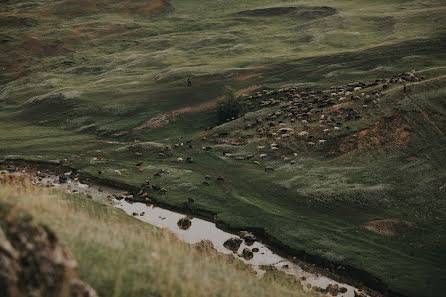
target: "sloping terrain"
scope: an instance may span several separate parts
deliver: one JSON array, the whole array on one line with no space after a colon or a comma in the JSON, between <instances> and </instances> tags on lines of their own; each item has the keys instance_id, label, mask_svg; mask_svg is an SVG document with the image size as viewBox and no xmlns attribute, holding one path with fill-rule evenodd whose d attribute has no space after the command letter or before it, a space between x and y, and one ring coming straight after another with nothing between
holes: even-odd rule
<instances>
[{"instance_id":1,"label":"sloping terrain","mask_svg":"<svg viewBox=\"0 0 446 297\"><path fill-rule=\"evenodd\" d=\"M0 143L0 158L5 159L28 159L67 165L99 177L139 187L146 180L167 190L165 195L150 189L150 201L215 219L224 228L252 230L291 253L308 259L332 270L345 270L348 277L359 279L390 294L409 296L443 296L445 288L446 146L446 64L445 5L441 1L427 0L355 1L216 1L170 1L8 1L0 7ZM219 123L214 106L229 87L240 96L246 108L240 117ZM346 272L353 268L366 272L362 275ZM191 206L184 205L189 196L196 202ZM187 87L186 78L191 78L192 87ZM376 285L375 277L383 282Z\"/></svg>"},{"instance_id":2,"label":"sloping terrain","mask_svg":"<svg viewBox=\"0 0 446 297\"><path fill-rule=\"evenodd\" d=\"M169 297L190 296L262 296L305 296L299 283L294 279L282 273L275 272L267 273L265 278L259 281L251 270L241 262L232 257L217 254L215 249L204 242L193 246L184 243L170 233L141 222L110 206L97 203L82 195L69 195L60 191L27 187L18 189L14 186L3 184L4 180L12 180L7 176L0 175L0 230L4 230L6 237L0 231L0 257L2 264L0 268L0 276L2 296L43 296L47 297L74 296L97 296L91 288L80 280L78 273L73 270L77 262L77 268L87 282L93 286L100 296L165 296ZM17 263L2 262L12 258L7 252L18 258ZM7 289L19 289L8 294ZM17 275L12 274L17 269ZM71 252L73 257L66 254ZM62 240L65 246L60 245Z\"/></svg>"},{"instance_id":3,"label":"sloping terrain","mask_svg":"<svg viewBox=\"0 0 446 297\"><path fill-rule=\"evenodd\" d=\"M29 296L74 296L97 297L96 292L82 280L77 270L77 263L58 239L47 227L37 224L24 212L16 209L2 201L0 205L0 261L2 265L0 269L0 292L2 296L8 297Z\"/></svg>"}]
</instances>

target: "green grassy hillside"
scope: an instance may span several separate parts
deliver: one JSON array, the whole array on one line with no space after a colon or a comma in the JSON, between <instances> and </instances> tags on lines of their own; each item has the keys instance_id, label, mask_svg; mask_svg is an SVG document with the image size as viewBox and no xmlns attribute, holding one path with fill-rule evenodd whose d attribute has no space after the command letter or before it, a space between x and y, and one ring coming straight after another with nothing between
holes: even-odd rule
<instances>
[{"instance_id":1,"label":"green grassy hillside","mask_svg":"<svg viewBox=\"0 0 446 297\"><path fill-rule=\"evenodd\" d=\"M180 241L169 233L141 222L112 207L96 203L83 196L68 195L61 192L36 189L20 189L2 184L0 191L0 211L7 222L0 219L0 226L12 222L30 222L44 225L66 245L78 263L80 272L84 278L97 292L99 296L256 296L305 296L300 284L293 278L280 273L269 273L262 281L258 280L253 272L240 261L224 256L216 256L215 251L209 248L195 248Z\"/></svg>"},{"instance_id":2,"label":"green grassy hillside","mask_svg":"<svg viewBox=\"0 0 446 297\"><path fill-rule=\"evenodd\" d=\"M192 211L208 215L227 228L257 230L291 248L334 263L329 269L346 266L362 270L382 280L391 292L407 296L442 296L445 289L446 213L445 190L440 190L446 182L446 34L446 5L440 0L336 1L229 1L154 1L9 1L2 4L0 10L0 159L20 158L61 163L94 175L136 186L148 180L167 189L167 194L150 193L152 200L185 210L184 202L189 196L195 199ZM309 124L284 116L286 107L275 104L261 106L265 97L289 101L283 94L248 99L254 92L297 86L299 95L309 87L320 97L324 94L332 98L330 87L379 80L378 84L353 93L360 99L347 98L327 106L313 106ZM220 125L214 107L228 87L252 105L243 117ZM403 95L402 84L391 84L383 91L383 79L412 70L424 80L409 82L407 96ZM286 139L261 135L257 129L273 130L281 124L297 133ZM346 119L347 108L351 108L361 117ZM300 138L297 132L310 131L312 139ZM283 113L274 119L266 120L268 115L279 110ZM333 116L335 123L320 119L320 115ZM205 175L212 175L208 186L202 184ZM270 150L273 142L279 143L278 150ZM313 98L302 96L304 106ZM177 161L191 157L194 163ZM271 166L275 172L265 172L265 166ZM224 177L224 182L216 182L218 176ZM189 76L193 87L186 87ZM260 116L263 124L255 123Z\"/></svg>"}]
</instances>

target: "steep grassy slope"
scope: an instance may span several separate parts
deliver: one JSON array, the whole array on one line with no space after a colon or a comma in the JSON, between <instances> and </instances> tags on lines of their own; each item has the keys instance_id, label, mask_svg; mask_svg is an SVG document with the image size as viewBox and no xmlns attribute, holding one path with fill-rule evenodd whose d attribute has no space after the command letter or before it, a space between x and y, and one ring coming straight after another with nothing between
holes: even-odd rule
<instances>
[{"instance_id":1,"label":"steep grassy slope","mask_svg":"<svg viewBox=\"0 0 446 297\"><path fill-rule=\"evenodd\" d=\"M9 1L1 6L0 99L0 154L2 158L20 158L60 162L101 177L139 186L147 179L166 188L167 195L152 194L161 202L183 210L186 197L194 197L193 211L209 214L225 227L261 230L293 249L330 260L334 263L364 270L385 282L391 291L410 296L442 296L445 288L445 191L438 190L446 181L445 158L446 108L445 99L446 65L445 6L442 1L428 0L354 1L249 1L173 1L139 1ZM276 110L255 105L257 112L219 126L213 107L228 85L243 95L261 89L298 85L301 91L310 85L313 90L325 90L334 85L385 78L413 69L427 79L409 85L410 93L403 97L401 84L390 86L378 103L362 109L363 98L353 107L361 113L361 119L343 122L343 130L325 136L328 146L311 148L297 137L280 142L279 151L269 151L270 139L259 138L254 128L245 129L245 125ZM282 118L278 120L298 131L305 130L305 125ZM260 159L257 145L267 146L268 157ZM186 144L161 155L164 145ZM317 140L323 139L317 120L313 126ZM202 184L205 175L212 175L209 187ZM249 154L256 155L252 160L234 160ZM282 154L295 161L293 166L281 159ZM176 162L180 158L194 158L194 163ZM276 171L266 174L264 166L272 166ZM184 82L190 76L193 86L189 89ZM225 177L222 184L215 180L216 176ZM234 157L224 157L222 152L230 152ZM252 163L253 159L262 162L260 167ZM211 146L212 150L202 150L201 146ZM142 161L142 171L134 167ZM191 149L185 142L192 138ZM163 168L166 173L155 176Z\"/></svg>"},{"instance_id":2,"label":"steep grassy slope","mask_svg":"<svg viewBox=\"0 0 446 297\"><path fill-rule=\"evenodd\" d=\"M109 206L100 205L82 196L67 195L60 192L29 188L25 189L2 185L0 189L0 208L10 213L9 219L24 220L31 220L45 225L60 238L73 254L79 265L79 270L84 277L101 296L267 296L305 296L298 282L289 277L273 273L261 281L257 280L254 273L237 260L229 260L226 256L216 257L211 250L193 248L181 242L169 233L140 222Z\"/></svg>"}]
</instances>

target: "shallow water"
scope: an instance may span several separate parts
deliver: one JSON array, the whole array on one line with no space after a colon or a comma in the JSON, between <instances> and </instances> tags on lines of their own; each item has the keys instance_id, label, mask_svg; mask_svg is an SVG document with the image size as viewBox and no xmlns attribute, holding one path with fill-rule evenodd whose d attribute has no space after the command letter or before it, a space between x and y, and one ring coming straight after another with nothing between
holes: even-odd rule
<instances>
[{"instance_id":1,"label":"shallow water","mask_svg":"<svg viewBox=\"0 0 446 297\"><path fill-rule=\"evenodd\" d=\"M158 227L168 229L184 241L191 244L197 243L203 240L208 240L212 242L216 250L225 254L234 253L226 248L222 245L227 239L238 236L232 234L218 229L214 223L197 218L190 219L192 223L190 228L186 230L180 229L177 224L178 220L185 217L185 215L151 205L147 205L143 203L136 203L128 202L123 200L119 201L115 200L117 202L116 207L123 209L127 214L131 215L135 212L139 214L144 212L143 216L136 215L135 218ZM247 264L251 264L260 277L265 272L258 266L267 265L271 265L280 270L297 277L304 277L307 279L301 282L305 290L308 290L307 283L324 289L330 284L336 284L347 289L347 293L338 293L337 296L350 297L354 297L354 288L346 284L339 283L324 276L310 273L303 270L295 263L274 253L267 246L257 241L253 245L248 246L243 242L237 253L241 253L245 247L250 248L258 248L259 252L254 253L254 257L250 260L246 260L242 257L238 257ZM288 265L288 268L284 268L283 265Z\"/></svg>"},{"instance_id":2,"label":"shallow water","mask_svg":"<svg viewBox=\"0 0 446 297\"><path fill-rule=\"evenodd\" d=\"M186 230L180 229L177 224L178 220L185 217L185 215L151 205L147 205L143 203L134 203L123 200L109 199L110 195L118 195L122 192L112 188L83 184L78 181L68 179L67 183L59 183L57 176L49 176L42 178L31 176L32 183L39 185L48 185L74 193L90 195L94 200L111 204L132 216L134 212L138 214L135 218L152 225L170 230L179 238L187 243L194 244L203 240L207 240L211 241L218 252L226 254L232 254L233 252L225 248L223 245L226 240L230 238L239 236L229 233L217 228L214 223L197 218L191 218L192 225ZM313 287L317 286L323 289L327 288L331 284L346 288L347 292L343 293L339 293L335 296L346 297L354 297L354 292L355 288L349 285L337 282L325 276L304 271L300 266L287 259L276 254L265 245L258 241L248 247L243 241L237 253L241 253L245 247L250 249L255 248L259 249L249 261L235 254L235 256L247 264L252 265L259 278L266 272L259 267L265 265L273 266L278 270L283 271L288 274L301 278L301 282L305 291L312 290L309 286Z\"/></svg>"}]
</instances>

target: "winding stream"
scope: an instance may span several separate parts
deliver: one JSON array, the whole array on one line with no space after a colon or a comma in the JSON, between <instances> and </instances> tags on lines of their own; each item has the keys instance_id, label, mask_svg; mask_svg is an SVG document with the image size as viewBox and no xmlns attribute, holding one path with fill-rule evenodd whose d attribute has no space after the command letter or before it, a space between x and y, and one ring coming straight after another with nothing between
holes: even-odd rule
<instances>
[{"instance_id":1,"label":"winding stream","mask_svg":"<svg viewBox=\"0 0 446 297\"><path fill-rule=\"evenodd\" d=\"M185 217L185 215L151 205L137 202L129 202L124 200L118 200L112 197L121 195L123 193L116 189L94 185L88 185L72 179L67 174L68 180L64 183L59 183L59 177L54 175L47 175L43 177L39 177L26 174L30 177L32 184L43 186L50 186L64 190L70 193L76 193L83 194L96 201L110 204L121 209L130 216L152 225L169 230L182 240L190 244L198 243L203 240L207 240L211 241L218 252L225 254L232 254L247 264L251 265L256 272L258 277L262 277L265 271L260 267L266 265L273 266L278 270L282 271L299 279L305 291L313 291L315 286L325 290L330 285L340 288L332 296L347 297L355 297L355 288L345 283L340 283L320 274L312 273L304 271L299 265L283 257L276 254L265 245L258 241L249 246L243 242L236 254L224 247L224 242L229 239L235 237L240 237L217 228L214 223L198 218L191 218L191 226L186 230L181 229L177 224L180 219ZM251 249L257 248L259 252L253 252L253 259L247 260L237 254L242 252L245 247ZM331 296L331 293L325 293Z\"/></svg>"}]
</instances>

